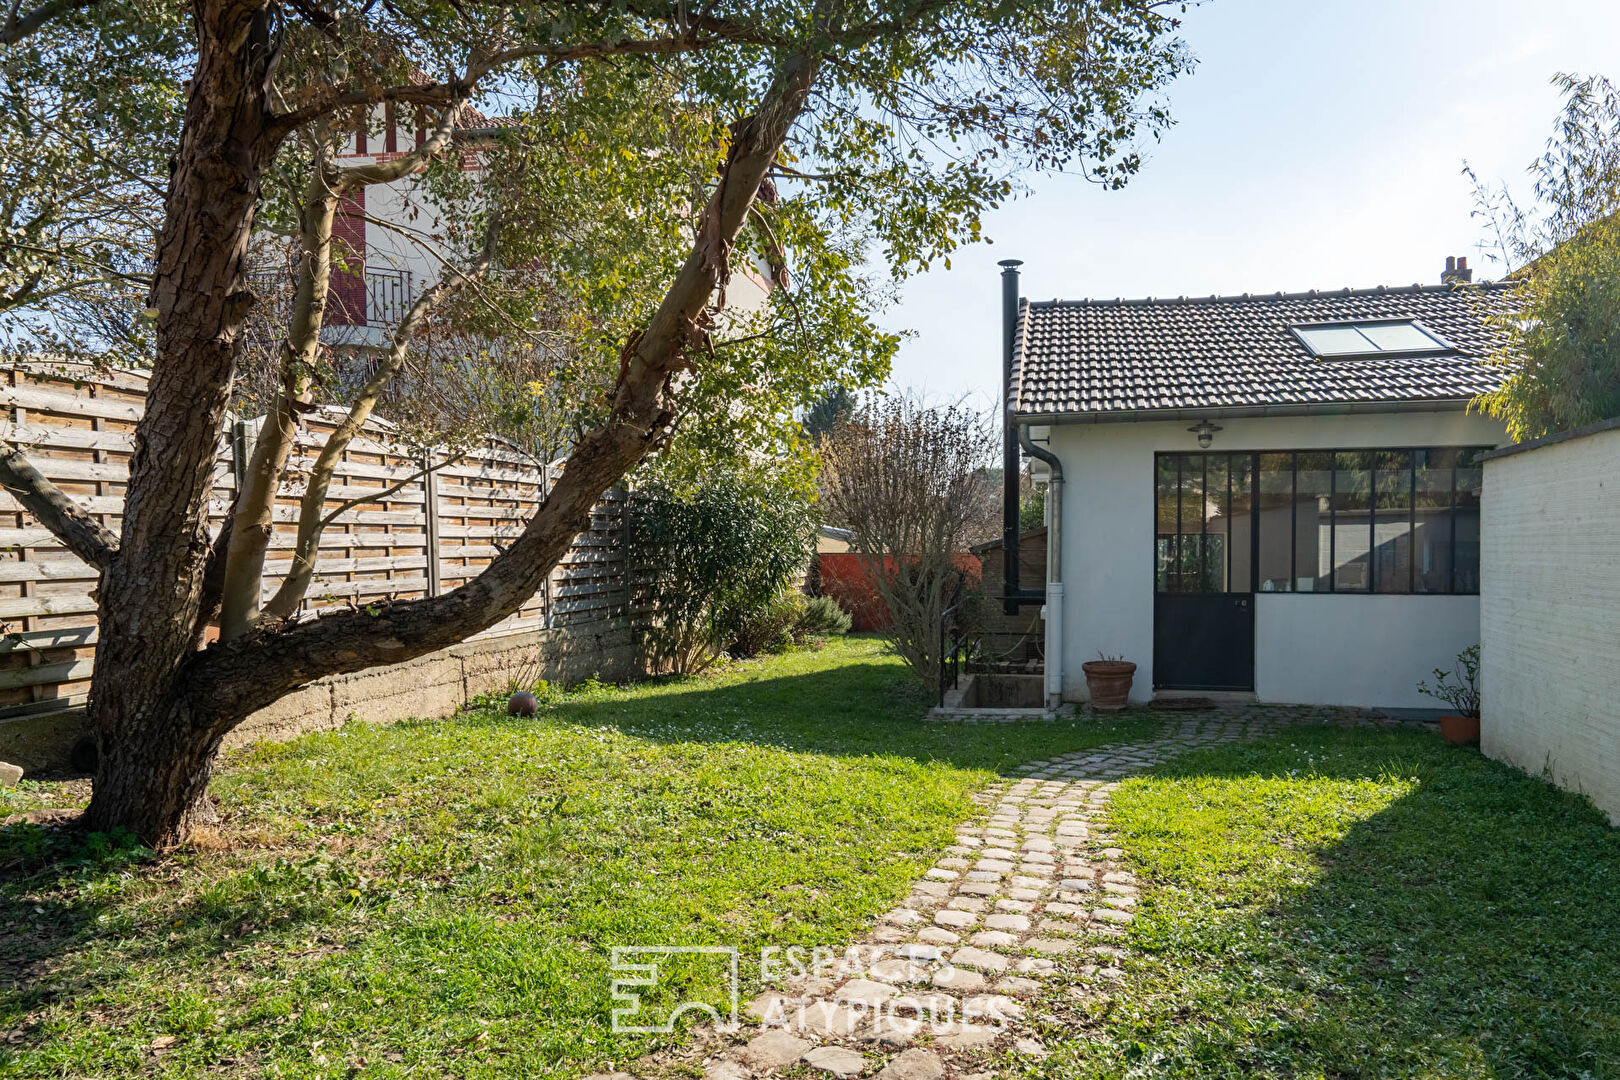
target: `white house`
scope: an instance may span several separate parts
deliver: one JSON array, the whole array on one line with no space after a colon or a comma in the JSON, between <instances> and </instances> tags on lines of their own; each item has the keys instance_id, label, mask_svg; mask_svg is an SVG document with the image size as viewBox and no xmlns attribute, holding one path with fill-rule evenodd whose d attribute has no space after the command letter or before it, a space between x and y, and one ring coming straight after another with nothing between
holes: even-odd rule
<instances>
[{"instance_id":1,"label":"white house","mask_svg":"<svg viewBox=\"0 0 1620 1080\"><path fill-rule=\"evenodd\" d=\"M1480 639L1480 454L1507 441L1503 425L1468 409L1471 398L1498 385L1499 370L1486 362L1502 343L1485 318L1509 286L1469 283L1465 261L1449 260L1444 285L1262 295L1033 302L1019 297L1017 262L1003 263L1008 440L1049 465L1047 582L1021 582L1026 600L1046 605L1047 702L1086 698L1081 662L1108 654L1137 663L1132 700L1185 691L1249 694L1261 702L1400 708L1432 707L1416 684Z\"/></svg>"},{"instance_id":2,"label":"white house","mask_svg":"<svg viewBox=\"0 0 1620 1080\"><path fill-rule=\"evenodd\" d=\"M334 274L323 338L331 344L383 344L418 295L443 277L445 263L455 255L442 239L445 224L442 211L415 174L391 183L360 188L345 200L334 223L334 237L343 241L360 266L357 273ZM425 112L388 105L374 108L368 125L358 128L336 164L348 168L395 161L425 143L429 134ZM770 267L760 258L737 260L726 287L726 310L737 318L763 311L771 292ZM487 118L469 106L463 109L461 125L472 129L505 127L514 122L509 118ZM454 149L445 154L459 154L461 169L475 172L483 167L480 152Z\"/></svg>"}]
</instances>

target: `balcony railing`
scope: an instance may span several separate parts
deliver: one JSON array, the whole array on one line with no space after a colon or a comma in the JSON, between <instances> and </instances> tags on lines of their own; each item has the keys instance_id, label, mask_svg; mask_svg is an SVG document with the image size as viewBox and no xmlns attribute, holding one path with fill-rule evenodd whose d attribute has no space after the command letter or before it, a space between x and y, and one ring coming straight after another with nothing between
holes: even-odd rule
<instances>
[{"instance_id":1,"label":"balcony railing","mask_svg":"<svg viewBox=\"0 0 1620 1080\"><path fill-rule=\"evenodd\" d=\"M367 305L365 325L391 328L402 320L415 298L411 271L391 268L367 267L364 274Z\"/></svg>"},{"instance_id":2,"label":"balcony railing","mask_svg":"<svg viewBox=\"0 0 1620 1080\"><path fill-rule=\"evenodd\" d=\"M362 278L333 269L324 320L327 327L370 327L389 329L398 324L416 298L412 271L387 267L367 267ZM289 303L295 283L292 271L255 269L247 273L250 287L262 297L273 298L280 297L282 303Z\"/></svg>"}]
</instances>

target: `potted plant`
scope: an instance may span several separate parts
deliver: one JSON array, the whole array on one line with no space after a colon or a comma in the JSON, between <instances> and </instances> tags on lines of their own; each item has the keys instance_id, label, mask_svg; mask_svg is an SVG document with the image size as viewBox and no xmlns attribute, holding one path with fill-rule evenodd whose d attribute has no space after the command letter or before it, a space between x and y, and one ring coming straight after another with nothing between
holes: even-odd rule
<instances>
[{"instance_id":1,"label":"potted plant","mask_svg":"<svg viewBox=\"0 0 1620 1080\"><path fill-rule=\"evenodd\" d=\"M1451 744L1461 746L1477 743L1481 732L1480 711L1481 699L1478 681L1480 646L1474 645L1460 653L1452 671L1434 668L1435 682L1432 688L1427 681L1418 683L1420 693L1443 702L1455 711L1455 715L1442 715L1439 721L1441 734Z\"/></svg>"},{"instance_id":2,"label":"potted plant","mask_svg":"<svg viewBox=\"0 0 1620 1080\"><path fill-rule=\"evenodd\" d=\"M1119 711L1126 707L1136 667L1135 663L1124 660L1122 656L1109 656L1099 652L1099 659L1082 663L1082 667L1087 683L1091 706L1095 711L1106 712Z\"/></svg>"}]
</instances>

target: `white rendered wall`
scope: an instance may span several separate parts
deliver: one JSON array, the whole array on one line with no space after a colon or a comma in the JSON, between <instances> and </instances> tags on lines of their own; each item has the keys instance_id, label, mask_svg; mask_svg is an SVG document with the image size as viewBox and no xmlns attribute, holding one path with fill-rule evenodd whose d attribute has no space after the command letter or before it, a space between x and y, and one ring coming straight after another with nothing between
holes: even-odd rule
<instances>
[{"instance_id":1,"label":"white rendered wall","mask_svg":"<svg viewBox=\"0 0 1620 1080\"><path fill-rule=\"evenodd\" d=\"M1620 430L1609 430L1485 462L1482 508L1482 748L1486 754L1548 778L1566 789L1584 792L1620 826Z\"/></svg>"},{"instance_id":2,"label":"white rendered wall","mask_svg":"<svg viewBox=\"0 0 1620 1080\"><path fill-rule=\"evenodd\" d=\"M1256 593L1256 697L1268 702L1395 708L1439 708L1442 704L1417 692L1418 681L1432 681L1434 668L1450 669L1458 653L1480 642L1480 604L1478 596L1282 593Z\"/></svg>"},{"instance_id":3,"label":"white rendered wall","mask_svg":"<svg viewBox=\"0 0 1620 1080\"><path fill-rule=\"evenodd\" d=\"M1084 700L1085 686L1080 664L1103 653L1122 655L1138 664L1131 700L1150 700L1153 686L1154 452L1199 450L1189 419L1174 421L1055 425L1050 444L1063 463L1066 480L1062 542L1066 589L1064 683L1065 700ZM1425 596L1257 595L1257 601L1320 605L1319 609L1284 610L1267 603L1257 609L1256 694L1263 701L1403 707L1430 704L1415 694L1413 669L1421 676L1437 665L1449 666L1459 648L1479 640L1477 599ZM1210 450L1227 451L1497 445L1506 441L1502 424L1479 415L1450 411L1214 420L1222 426ZM1398 624L1412 624L1419 639L1433 644L1396 657L1388 643ZM1295 633L1284 641L1261 624L1268 613L1290 622ZM1299 677L1319 688L1302 701ZM1340 679L1334 672L1347 667L1367 674ZM1372 599L1383 604L1352 606Z\"/></svg>"}]
</instances>

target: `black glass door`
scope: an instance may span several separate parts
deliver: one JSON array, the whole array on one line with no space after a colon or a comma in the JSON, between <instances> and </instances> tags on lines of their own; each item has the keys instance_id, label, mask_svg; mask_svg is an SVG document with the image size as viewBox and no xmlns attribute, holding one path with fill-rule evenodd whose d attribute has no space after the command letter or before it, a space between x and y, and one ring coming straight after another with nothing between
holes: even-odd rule
<instances>
[{"instance_id":1,"label":"black glass door","mask_svg":"<svg viewBox=\"0 0 1620 1080\"><path fill-rule=\"evenodd\" d=\"M1258 560L1258 463L1254 454L1188 453L1156 456L1156 493L1154 643L1154 682L1157 689L1250 690L1254 689L1254 596Z\"/></svg>"}]
</instances>

